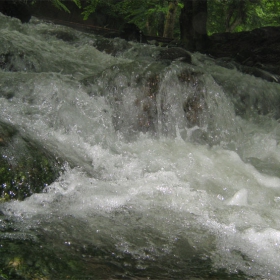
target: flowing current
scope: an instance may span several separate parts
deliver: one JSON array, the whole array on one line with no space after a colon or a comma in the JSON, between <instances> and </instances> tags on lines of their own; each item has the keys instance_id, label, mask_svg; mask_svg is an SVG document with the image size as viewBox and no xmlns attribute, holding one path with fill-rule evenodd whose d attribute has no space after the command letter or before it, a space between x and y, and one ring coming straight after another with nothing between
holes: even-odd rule
<instances>
[{"instance_id":1,"label":"flowing current","mask_svg":"<svg viewBox=\"0 0 280 280\"><path fill-rule=\"evenodd\" d=\"M68 276L74 279L186 279L278 279L280 272L280 127L279 123L280 85L238 72L234 67L222 67L215 60L198 53L192 54L192 63L157 59L162 48L151 45L127 42L117 38L109 40L95 35L79 32L72 29L32 19L30 23L22 25L19 21L0 15L0 65L0 121L17 130L20 137L32 141L63 162L63 170L55 181L22 201L14 200L0 203L0 261L15 269L21 263L21 277L33 280L36 273L50 280ZM15 261L19 253L22 258Z\"/></svg>"}]
</instances>

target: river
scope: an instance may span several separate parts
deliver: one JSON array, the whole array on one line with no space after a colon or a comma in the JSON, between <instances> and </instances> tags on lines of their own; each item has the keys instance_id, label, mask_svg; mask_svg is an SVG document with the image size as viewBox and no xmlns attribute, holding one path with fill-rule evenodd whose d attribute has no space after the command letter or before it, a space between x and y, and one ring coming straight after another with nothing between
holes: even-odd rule
<instances>
[{"instance_id":1,"label":"river","mask_svg":"<svg viewBox=\"0 0 280 280\"><path fill-rule=\"evenodd\" d=\"M280 271L280 149L279 101L280 85L241 73L233 66L223 67L213 59L199 53L192 53L192 63L157 59L162 48L152 45L127 42L119 38L107 39L32 18L31 22L23 25L16 19L11 19L0 14L0 86L0 121L17 130L20 137L36 143L35 149L43 149L63 162L63 170L55 181L23 200L13 200L0 203L0 278L7 279L250 279L278 279ZM108 44L111 54L97 49L104 41Z\"/></svg>"}]
</instances>

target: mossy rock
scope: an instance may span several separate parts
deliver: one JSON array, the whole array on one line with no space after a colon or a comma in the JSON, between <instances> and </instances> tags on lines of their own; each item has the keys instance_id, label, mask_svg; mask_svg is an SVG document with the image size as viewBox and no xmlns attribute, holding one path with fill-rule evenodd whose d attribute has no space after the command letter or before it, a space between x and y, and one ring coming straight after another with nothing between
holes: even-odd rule
<instances>
[{"instance_id":1,"label":"mossy rock","mask_svg":"<svg viewBox=\"0 0 280 280\"><path fill-rule=\"evenodd\" d=\"M34 193L37 193L42 191L44 187L56 180L62 168L62 164L55 156L51 154L37 143L36 142L23 137L21 135L15 128L7 124L0 122L0 202L6 201L12 199L22 200Z\"/></svg>"}]
</instances>

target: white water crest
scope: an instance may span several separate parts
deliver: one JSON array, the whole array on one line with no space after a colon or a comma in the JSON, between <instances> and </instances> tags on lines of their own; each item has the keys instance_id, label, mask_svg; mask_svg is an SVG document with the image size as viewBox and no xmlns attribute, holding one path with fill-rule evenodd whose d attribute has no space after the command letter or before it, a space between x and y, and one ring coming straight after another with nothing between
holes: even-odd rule
<instances>
[{"instance_id":1,"label":"white water crest","mask_svg":"<svg viewBox=\"0 0 280 280\"><path fill-rule=\"evenodd\" d=\"M64 27L42 22L34 19L28 24L21 25L18 21L0 15L0 54L3 66L0 72L0 120L16 128L22 136L35 140L52 154L65 160L65 170L56 181L45 188L42 193L34 194L23 201L12 201L0 204L0 210L7 219L13 219L15 227L23 234L13 238L23 238L27 234L36 239L38 235L45 235L58 246L65 244L76 247L96 247L104 250L129 270L131 265L125 256L135 261L135 269L144 272L152 265L161 279L161 271L167 277L173 274L179 279L186 277L192 259L210 260L212 270L224 269L229 273L241 273L254 279L277 279L280 272L280 150L279 144L280 134L278 115L280 86L239 72L235 69L228 69L217 65L214 60L200 54L192 54L192 64L177 61L169 62L156 59L161 47L130 42L126 43L119 39L111 40L119 50L115 56L97 50L95 46L100 38L92 34L86 34ZM66 42L56 37L61 32L72 35L72 40ZM13 234L2 232L2 236Z\"/></svg>"}]
</instances>

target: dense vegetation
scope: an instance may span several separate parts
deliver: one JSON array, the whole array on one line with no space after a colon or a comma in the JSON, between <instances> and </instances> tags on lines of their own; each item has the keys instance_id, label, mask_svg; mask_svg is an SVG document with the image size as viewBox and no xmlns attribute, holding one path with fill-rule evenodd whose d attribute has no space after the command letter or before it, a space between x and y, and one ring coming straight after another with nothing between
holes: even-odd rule
<instances>
[{"instance_id":1,"label":"dense vegetation","mask_svg":"<svg viewBox=\"0 0 280 280\"><path fill-rule=\"evenodd\" d=\"M175 0L171 1L163 0L140 0L136 1L132 0L71 0L81 9L81 13L86 21L93 14L97 7L106 7L113 14L122 15L128 22L136 24L146 35L159 35L157 36L171 35L166 30L170 26L166 26L171 17L170 23L173 29L172 33L175 37L179 37L180 31L180 26L179 21L183 6L192 2L196 3L205 1L208 6L207 28L208 34L226 32L236 32L245 31L264 26L276 26L280 24L280 1L276 0L185 0ZM62 9L67 12L70 12L67 6L67 1L59 0L51 0L56 7ZM174 18L174 23L172 20L172 15Z\"/></svg>"},{"instance_id":2,"label":"dense vegetation","mask_svg":"<svg viewBox=\"0 0 280 280\"><path fill-rule=\"evenodd\" d=\"M276 0L212 0L208 2L208 31L211 35L212 33L231 32L235 32L246 31L265 26L278 26L280 23L280 1Z\"/></svg>"},{"instance_id":3,"label":"dense vegetation","mask_svg":"<svg viewBox=\"0 0 280 280\"><path fill-rule=\"evenodd\" d=\"M136 1L132 0L74 0L70 1L60 0L50 0L56 7L70 13L73 7L77 10L78 6L81 15L85 21L97 19L102 14L111 19L115 19L114 28L122 29L125 23L132 24L138 28L146 35L180 39L181 45L192 51L205 51L209 46L209 35L215 33L249 31L264 26L277 26L280 22L280 1L276 0L172 0L140 0Z\"/></svg>"}]
</instances>

